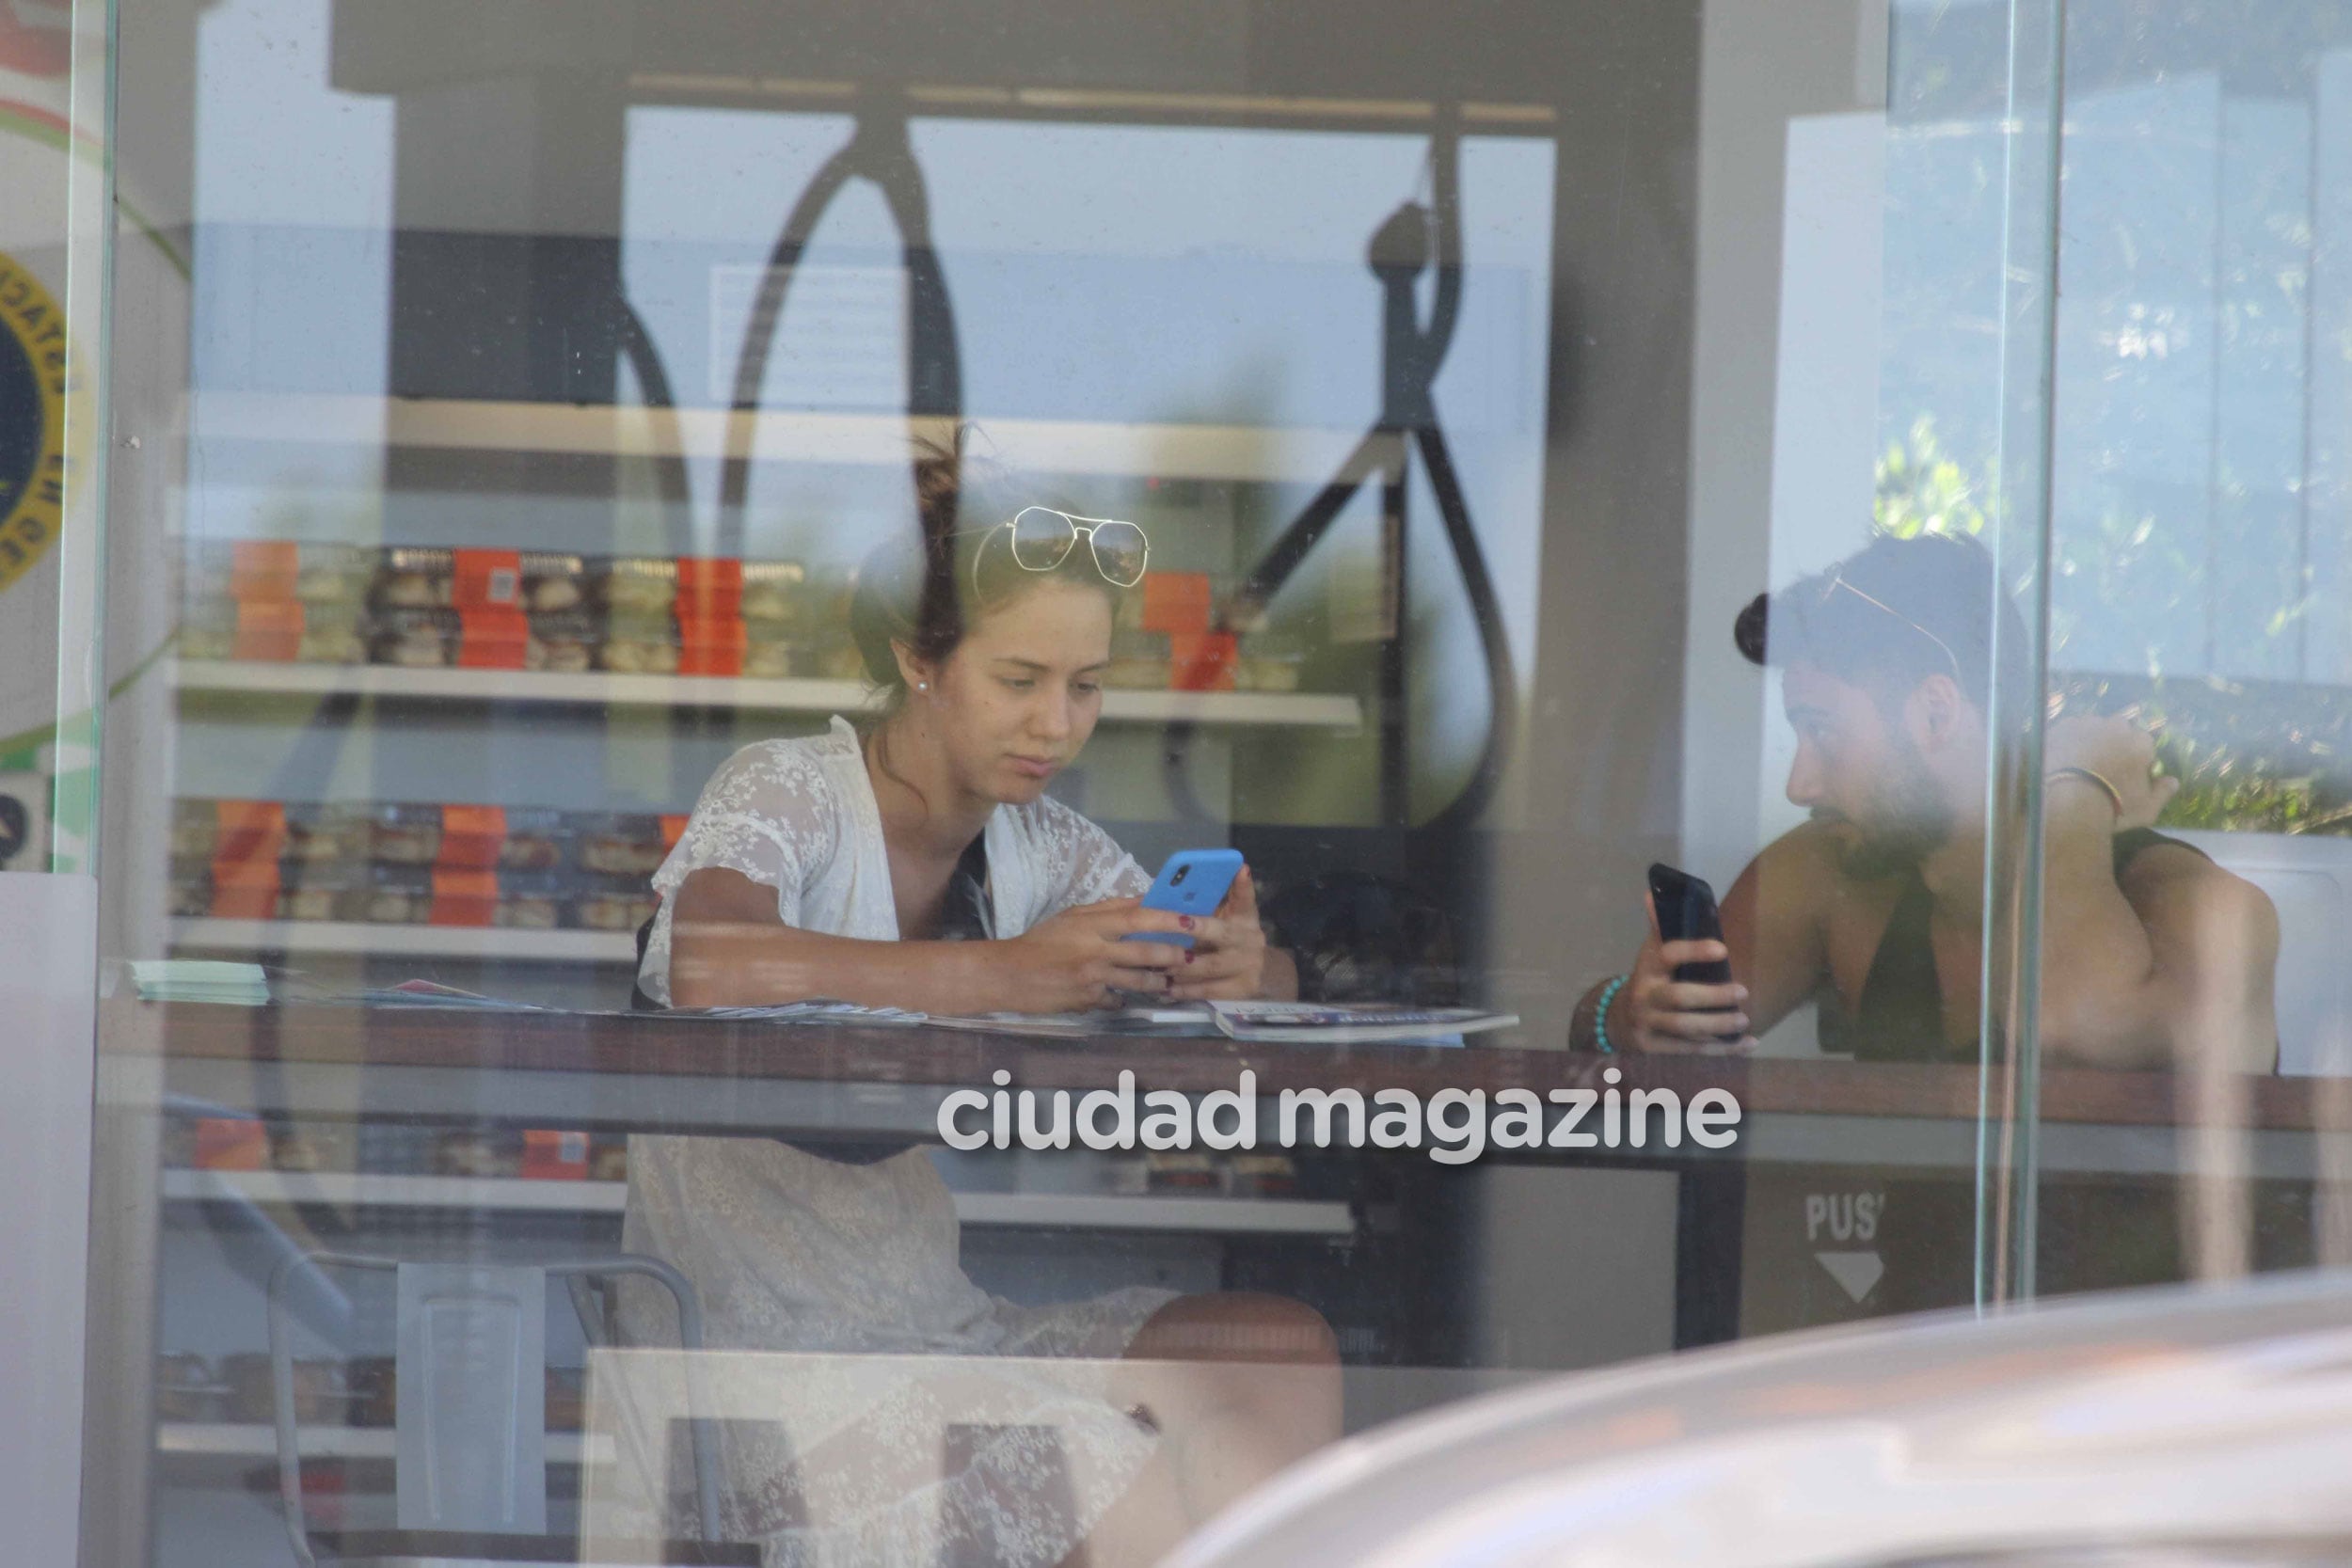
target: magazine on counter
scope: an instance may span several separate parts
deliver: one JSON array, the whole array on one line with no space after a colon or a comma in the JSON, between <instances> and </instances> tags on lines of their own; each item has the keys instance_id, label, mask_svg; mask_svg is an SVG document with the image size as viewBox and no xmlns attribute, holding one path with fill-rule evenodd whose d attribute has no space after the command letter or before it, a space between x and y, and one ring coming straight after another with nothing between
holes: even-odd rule
<instances>
[{"instance_id":1,"label":"magazine on counter","mask_svg":"<svg viewBox=\"0 0 2352 1568\"><path fill-rule=\"evenodd\" d=\"M1519 1016L1473 1008L1420 1008L1390 1004L1330 1004L1252 1001L1235 1002L1216 1001L1209 1004L1220 1031L1233 1039L1253 1042L1407 1042L1458 1045L1463 1035L1516 1026Z\"/></svg>"},{"instance_id":2,"label":"magazine on counter","mask_svg":"<svg viewBox=\"0 0 2352 1568\"><path fill-rule=\"evenodd\" d=\"M1084 1013L1041 1014L1004 1012L968 1016L931 1014L927 1021L935 1026L1047 1038L1089 1038L1104 1035L1215 1035L1217 1027L1207 1004L1175 1005L1145 1005Z\"/></svg>"}]
</instances>

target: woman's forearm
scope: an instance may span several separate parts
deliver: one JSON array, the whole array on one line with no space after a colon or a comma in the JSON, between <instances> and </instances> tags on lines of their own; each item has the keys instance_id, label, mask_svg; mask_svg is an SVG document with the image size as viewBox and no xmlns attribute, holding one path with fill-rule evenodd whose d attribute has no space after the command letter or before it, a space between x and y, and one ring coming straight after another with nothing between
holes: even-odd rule
<instances>
[{"instance_id":1,"label":"woman's forearm","mask_svg":"<svg viewBox=\"0 0 2352 1568\"><path fill-rule=\"evenodd\" d=\"M772 923L679 921L673 930L670 984L672 1006L683 1007L769 1006L822 997L866 1006L952 1014L1003 1010L1007 1006L993 952L995 942L874 941L833 936Z\"/></svg>"}]
</instances>

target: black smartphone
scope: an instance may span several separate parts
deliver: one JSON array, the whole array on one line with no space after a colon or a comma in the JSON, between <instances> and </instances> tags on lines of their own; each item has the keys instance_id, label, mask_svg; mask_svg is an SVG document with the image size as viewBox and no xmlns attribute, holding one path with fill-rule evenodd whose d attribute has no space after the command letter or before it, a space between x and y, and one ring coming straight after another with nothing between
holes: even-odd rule
<instances>
[{"instance_id":1,"label":"black smartphone","mask_svg":"<svg viewBox=\"0 0 2352 1568\"><path fill-rule=\"evenodd\" d=\"M1661 940L1669 942L1682 941L1724 941L1719 908L1711 887L1703 879L1663 863L1653 863L1648 870L1648 882ZM1678 964L1672 974L1677 982L1717 985L1732 983L1733 975L1727 960ZM1730 1043L1742 1037L1736 1032L1719 1037Z\"/></svg>"}]
</instances>

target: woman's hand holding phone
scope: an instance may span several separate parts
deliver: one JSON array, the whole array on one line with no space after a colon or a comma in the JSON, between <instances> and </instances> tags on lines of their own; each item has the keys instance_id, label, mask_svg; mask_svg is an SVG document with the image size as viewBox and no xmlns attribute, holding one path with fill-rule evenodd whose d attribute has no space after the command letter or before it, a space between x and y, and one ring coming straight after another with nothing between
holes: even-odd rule
<instances>
[{"instance_id":1,"label":"woman's hand holding phone","mask_svg":"<svg viewBox=\"0 0 2352 1568\"><path fill-rule=\"evenodd\" d=\"M1188 918L1142 907L1139 899L1128 897L1071 908L1046 919L1016 938L993 944L1000 959L1000 1010L1037 1013L1082 1012L1121 1006L1121 991L1166 996L1175 991L1174 972L1185 967L1186 950L1169 943L1124 940L1136 933L1180 933Z\"/></svg>"},{"instance_id":2,"label":"woman's hand holding phone","mask_svg":"<svg viewBox=\"0 0 2352 1568\"><path fill-rule=\"evenodd\" d=\"M1237 875L1215 915L1207 917L1179 916L1194 941L1191 949L1181 953L1181 962L1173 968L1170 996L1177 1000L1249 1000L1264 994L1267 944L1260 918L1252 876L1246 865Z\"/></svg>"},{"instance_id":3,"label":"woman's hand holding phone","mask_svg":"<svg viewBox=\"0 0 2352 1568\"><path fill-rule=\"evenodd\" d=\"M1660 937L1655 901L1645 893L1650 930L1628 980L1615 998L1606 1022L1611 1041L1645 1053L1740 1054L1752 1051L1756 1042L1748 1033L1747 989L1735 983L1703 984L1675 980L1674 972L1683 965L1728 961L1729 950L1720 940L1666 942ZM1720 1037L1733 1029L1740 1032L1739 1040L1725 1044Z\"/></svg>"}]
</instances>

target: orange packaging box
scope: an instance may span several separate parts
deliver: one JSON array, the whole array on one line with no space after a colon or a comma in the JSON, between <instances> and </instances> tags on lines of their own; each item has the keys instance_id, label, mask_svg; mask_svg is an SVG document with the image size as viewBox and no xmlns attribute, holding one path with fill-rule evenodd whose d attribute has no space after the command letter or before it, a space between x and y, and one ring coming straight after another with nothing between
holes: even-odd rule
<instances>
[{"instance_id":1,"label":"orange packaging box","mask_svg":"<svg viewBox=\"0 0 2352 1568\"><path fill-rule=\"evenodd\" d=\"M448 927L487 927L493 924L499 894L498 877L495 871L437 868L433 873L433 893L428 924Z\"/></svg>"},{"instance_id":2,"label":"orange packaging box","mask_svg":"<svg viewBox=\"0 0 2352 1568\"><path fill-rule=\"evenodd\" d=\"M528 1180L584 1180L588 1173L589 1133L580 1131L528 1130L523 1134L524 1148L518 1174Z\"/></svg>"},{"instance_id":3,"label":"orange packaging box","mask_svg":"<svg viewBox=\"0 0 2352 1568\"><path fill-rule=\"evenodd\" d=\"M689 816L681 814L668 814L660 816L660 823L663 846L665 853L676 847L690 820Z\"/></svg>"},{"instance_id":4,"label":"orange packaging box","mask_svg":"<svg viewBox=\"0 0 2352 1568\"><path fill-rule=\"evenodd\" d=\"M281 854L288 835L282 803L272 801L225 800L215 802L216 832L215 857L216 862L276 861Z\"/></svg>"},{"instance_id":5,"label":"orange packaging box","mask_svg":"<svg viewBox=\"0 0 2352 1568\"><path fill-rule=\"evenodd\" d=\"M494 806L445 805L442 809L442 835L435 864L446 869L485 869L497 866L507 832L506 816L502 808Z\"/></svg>"},{"instance_id":6,"label":"orange packaging box","mask_svg":"<svg viewBox=\"0 0 2352 1568\"><path fill-rule=\"evenodd\" d=\"M747 643L746 628L739 615L714 619L688 615L682 603L678 619L680 639L678 670L681 674L737 676L741 673Z\"/></svg>"},{"instance_id":7,"label":"orange packaging box","mask_svg":"<svg viewBox=\"0 0 2352 1568\"><path fill-rule=\"evenodd\" d=\"M1213 608L1210 581L1205 573L1157 572L1146 574L1143 582L1142 627L1148 631L1179 634L1206 632L1210 629Z\"/></svg>"},{"instance_id":8,"label":"orange packaging box","mask_svg":"<svg viewBox=\"0 0 2352 1568\"><path fill-rule=\"evenodd\" d=\"M521 576L519 551L462 548L453 551L451 603L460 610L485 608L520 609Z\"/></svg>"},{"instance_id":9,"label":"orange packaging box","mask_svg":"<svg viewBox=\"0 0 2352 1568\"><path fill-rule=\"evenodd\" d=\"M681 625L691 620L708 621L739 617L743 581L742 562L729 558L683 558L677 561L675 611Z\"/></svg>"},{"instance_id":10,"label":"orange packaging box","mask_svg":"<svg viewBox=\"0 0 2352 1568\"><path fill-rule=\"evenodd\" d=\"M1227 691L1234 689L1237 640L1232 633L1199 632L1170 634L1172 689L1181 690Z\"/></svg>"},{"instance_id":11,"label":"orange packaging box","mask_svg":"<svg viewBox=\"0 0 2352 1568\"><path fill-rule=\"evenodd\" d=\"M280 889L279 865L274 855L270 858L235 860L216 857L212 866L212 891L209 911L214 917L228 919L269 920L277 917Z\"/></svg>"},{"instance_id":12,"label":"orange packaging box","mask_svg":"<svg viewBox=\"0 0 2352 1568\"><path fill-rule=\"evenodd\" d=\"M304 606L291 599L240 597L236 604L236 624L232 647L233 657L243 660L291 661L297 657L305 624Z\"/></svg>"},{"instance_id":13,"label":"orange packaging box","mask_svg":"<svg viewBox=\"0 0 2352 1568\"><path fill-rule=\"evenodd\" d=\"M252 1119L206 1117L195 1121L195 1167L209 1170L259 1171L267 1165L268 1141L262 1122Z\"/></svg>"},{"instance_id":14,"label":"orange packaging box","mask_svg":"<svg viewBox=\"0 0 2352 1568\"><path fill-rule=\"evenodd\" d=\"M521 610L510 607L483 606L459 609L460 634L457 665L464 668L520 669L526 666L529 640L528 619Z\"/></svg>"},{"instance_id":15,"label":"orange packaging box","mask_svg":"<svg viewBox=\"0 0 2352 1568\"><path fill-rule=\"evenodd\" d=\"M247 600L291 600L294 597L299 572L299 550L295 543L280 541L241 541L231 545L231 595L241 603Z\"/></svg>"}]
</instances>

